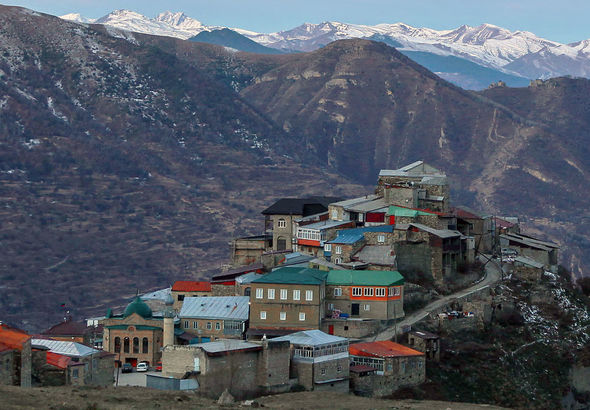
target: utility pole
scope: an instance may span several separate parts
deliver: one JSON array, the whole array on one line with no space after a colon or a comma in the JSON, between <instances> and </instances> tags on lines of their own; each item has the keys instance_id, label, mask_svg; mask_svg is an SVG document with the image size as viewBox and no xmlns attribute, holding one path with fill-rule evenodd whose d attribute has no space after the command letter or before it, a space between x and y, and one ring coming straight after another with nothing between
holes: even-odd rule
<instances>
[{"instance_id":1,"label":"utility pole","mask_svg":"<svg viewBox=\"0 0 590 410\"><path fill-rule=\"evenodd\" d=\"M397 320L396 309L396 305L394 301L394 326L395 338L395 342L396 344L398 340L397 335Z\"/></svg>"}]
</instances>

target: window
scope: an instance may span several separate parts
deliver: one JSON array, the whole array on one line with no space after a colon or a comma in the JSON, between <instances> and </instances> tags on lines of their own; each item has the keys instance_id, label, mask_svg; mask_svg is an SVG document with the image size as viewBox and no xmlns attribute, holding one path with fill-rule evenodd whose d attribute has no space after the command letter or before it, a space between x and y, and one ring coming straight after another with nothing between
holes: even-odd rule
<instances>
[{"instance_id":1,"label":"window","mask_svg":"<svg viewBox=\"0 0 590 410\"><path fill-rule=\"evenodd\" d=\"M336 220L338 217L338 211L337 209L333 209L331 212L331 219Z\"/></svg>"},{"instance_id":2,"label":"window","mask_svg":"<svg viewBox=\"0 0 590 410\"><path fill-rule=\"evenodd\" d=\"M342 288L335 288L334 291L334 296L342 296Z\"/></svg>"},{"instance_id":3,"label":"window","mask_svg":"<svg viewBox=\"0 0 590 410\"><path fill-rule=\"evenodd\" d=\"M221 324L218 322L216 322L215 325L215 329L217 330L221 330Z\"/></svg>"},{"instance_id":4,"label":"window","mask_svg":"<svg viewBox=\"0 0 590 410\"><path fill-rule=\"evenodd\" d=\"M400 287L392 287L390 288L389 289L388 296L399 296L401 292L400 289Z\"/></svg>"},{"instance_id":5,"label":"window","mask_svg":"<svg viewBox=\"0 0 590 410\"><path fill-rule=\"evenodd\" d=\"M334 305L333 303L329 303L328 305L328 309L329 311L333 311L334 309Z\"/></svg>"},{"instance_id":6,"label":"window","mask_svg":"<svg viewBox=\"0 0 590 410\"><path fill-rule=\"evenodd\" d=\"M116 337L114 343L114 350L116 353L120 353L121 349L121 342L120 337Z\"/></svg>"},{"instance_id":7,"label":"window","mask_svg":"<svg viewBox=\"0 0 590 410\"><path fill-rule=\"evenodd\" d=\"M342 262L342 258L338 257L337 257L334 259L334 263L337 264L341 264Z\"/></svg>"},{"instance_id":8,"label":"window","mask_svg":"<svg viewBox=\"0 0 590 410\"><path fill-rule=\"evenodd\" d=\"M386 292L386 288L376 288L375 291L375 296L380 297L385 297Z\"/></svg>"},{"instance_id":9,"label":"window","mask_svg":"<svg viewBox=\"0 0 590 410\"><path fill-rule=\"evenodd\" d=\"M79 371L78 369L74 369L72 373L72 375L74 378L78 378L79 376Z\"/></svg>"},{"instance_id":10,"label":"window","mask_svg":"<svg viewBox=\"0 0 590 410\"><path fill-rule=\"evenodd\" d=\"M373 296L374 292L373 288L367 287L365 288L364 289L364 296Z\"/></svg>"},{"instance_id":11,"label":"window","mask_svg":"<svg viewBox=\"0 0 590 410\"><path fill-rule=\"evenodd\" d=\"M362 296L362 288L358 287L353 287L352 290L352 295L355 296Z\"/></svg>"},{"instance_id":12,"label":"window","mask_svg":"<svg viewBox=\"0 0 590 410\"><path fill-rule=\"evenodd\" d=\"M313 290L306 290L306 301L312 301L313 299Z\"/></svg>"},{"instance_id":13,"label":"window","mask_svg":"<svg viewBox=\"0 0 590 410\"><path fill-rule=\"evenodd\" d=\"M196 321L193 322L193 327L194 329L198 329L198 322Z\"/></svg>"},{"instance_id":14,"label":"window","mask_svg":"<svg viewBox=\"0 0 590 410\"><path fill-rule=\"evenodd\" d=\"M287 293L288 295L287 289L280 289L280 299L282 300L286 300L288 298Z\"/></svg>"},{"instance_id":15,"label":"window","mask_svg":"<svg viewBox=\"0 0 590 410\"><path fill-rule=\"evenodd\" d=\"M305 321L306 316L304 312L300 312L299 315L299 321Z\"/></svg>"},{"instance_id":16,"label":"window","mask_svg":"<svg viewBox=\"0 0 590 410\"><path fill-rule=\"evenodd\" d=\"M335 253L338 254L342 254L342 247L338 245L335 248Z\"/></svg>"},{"instance_id":17,"label":"window","mask_svg":"<svg viewBox=\"0 0 590 410\"><path fill-rule=\"evenodd\" d=\"M285 321L286 319L286 312L280 312L280 319L281 321Z\"/></svg>"},{"instance_id":18,"label":"window","mask_svg":"<svg viewBox=\"0 0 590 410\"><path fill-rule=\"evenodd\" d=\"M385 235L378 235L377 238L378 243L384 243L385 241Z\"/></svg>"},{"instance_id":19,"label":"window","mask_svg":"<svg viewBox=\"0 0 590 410\"><path fill-rule=\"evenodd\" d=\"M147 354L149 350L149 344L147 336L142 339L142 353Z\"/></svg>"},{"instance_id":20,"label":"window","mask_svg":"<svg viewBox=\"0 0 590 410\"><path fill-rule=\"evenodd\" d=\"M257 299L261 299L263 298L263 294L264 290L261 288L257 288L256 291L256 297Z\"/></svg>"},{"instance_id":21,"label":"window","mask_svg":"<svg viewBox=\"0 0 590 410\"><path fill-rule=\"evenodd\" d=\"M186 295L180 294L177 296L177 300L179 301L183 301L185 296Z\"/></svg>"},{"instance_id":22,"label":"window","mask_svg":"<svg viewBox=\"0 0 590 410\"><path fill-rule=\"evenodd\" d=\"M252 288L249 287L245 288L244 292L244 296L250 296L251 294L251 289Z\"/></svg>"},{"instance_id":23,"label":"window","mask_svg":"<svg viewBox=\"0 0 590 410\"><path fill-rule=\"evenodd\" d=\"M340 365L337 366L337 371L338 373L342 372L342 366Z\"/></svg>"},{"instance_id":24,"label":"window","mask_svg":"<svg viewBox=\"0 0 590 410\"><path fill-rule=\"evenodd\" d=\"M325 244L324 247L324 251L329 252L331 251L331 244Z\"/></svg>"},{"instance_id":25,"label":"window","mask_svg":"<svg viewBox=\"0 0 590 410\"><path fill-rule=\"evenodd\" d=\"M266 311L260 311L260 319L262 320L266 320Z\"/></svg>"},{"instance_id":26,"label":"window","mask_svg":"<svg viewBox=\"0 0 590 410\"><path fill-rule=\"evenodd\" d=\"M384 360L382 359L373 358L356 356L350 356L351 361L353 365L367 365L377 369L377 372L381 372L381 374L384 370Z\"/></svg>"},{"instance_id":27,"label":"window","mask_svg":"<svg viewBox=\"0 0 590 410\"><path fill-rule=\"evenodd\" d=\"M321 368L321 375L325 375L326 373L326 369L325 368Z\"/></svg>"},{"instance_id":28,"label":"window","mask_svg":"<svg viewBox=\"0 0 590 410\"><path fill-rule=\"evenodd\" d=\"M184 326L185 330L187 328L189 328L189 322L190 321L186 320L184 322Z\"/></svg>"},{"instance_id":29,"label":"window","mask_svg":"<svg viewBox=\"0 0 590 410\"><path fill-rule=\"evenodd\" d=\"M293 300L300 300L300 290L293 290Z\"/></svg>"},{"instance_id":30,"label":"window","mask_svg":"<svg viewBox=\"0 0 590 410\"><path fill-rule=\"evenodd\" d=\"M267 289L267 298L270 299L275 299L275 289Z\"/></svg>"},{"instance_id":31,"label":"window","mask_svg":"<svg viewBox=\"0 0 590 410\"><path fill-rule=\"evenodd\" d=\"M124 353L129 353L130 349L130 341L128 337L125 337L124 340Z\"/></svg>"},{"instance_id":32,"label":"window","mask_svg":"<svg viewBox=\"0 0 590 410\"><path fill-rule=\"evenodd\" d=\"M209 330L213 329L212 328L212 324L211 322L207 322L206 328Z\"/></svg>"},{"instance_id":33,"label":"window","mask_svg":"<svg viewBox=\"0 0 590 410\"><path fill-rule=\"evenodd\" d=\"M370 311L370 304L365 304L364 306L364 310L366 311Z\"/></svg>"},{"instance_id":34,"label":"window","mask_svg":"<svg viewBox=\"0 0 590 410\"><path fill-rule=\"evenodd\" d=\"M133 352L134 354L139 353L139 339L138 337L134 337L133 340Z\"/></svg>"},{"instance_id":35,"label":"window","mask_svg":"<svg viewBox=\"0 0 590 410\"><path fill-rule=\"evenodd\" d=\"M278 225L277 223L278 228L286 228L286 223L285 219L282 219L282 218L278 220Z\"/></svg>"}]
</instances>

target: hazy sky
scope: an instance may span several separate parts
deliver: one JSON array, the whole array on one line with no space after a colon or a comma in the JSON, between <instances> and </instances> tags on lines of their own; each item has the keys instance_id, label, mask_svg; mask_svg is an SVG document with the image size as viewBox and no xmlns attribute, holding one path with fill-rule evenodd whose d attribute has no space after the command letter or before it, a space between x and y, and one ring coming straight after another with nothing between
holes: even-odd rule
<instances>
[{"instance_id":1,"label":"hazy sky","mask_svg":"<svg viewBox=\"0 0 590 410\"><path fill-rule=\"evenodd\" d=\"M22 6L54 15L61 15L72 12L79 13L86 17L98 18L116 9L129 9L151 17L165 10L182 11L205 24L236 27L262 32L271 32L292 28L305 22L317 23L328 20L362 24L370 24L403 22L414 26L441 29L454 28L463 24L476 25L483 23L491 23L513 30L525 30L555 41L567 43L590 38L590 0L404 0L199 0L170 0L166 2L146 0L21 0L1 3Z\"/></svg>"}]
</instances>

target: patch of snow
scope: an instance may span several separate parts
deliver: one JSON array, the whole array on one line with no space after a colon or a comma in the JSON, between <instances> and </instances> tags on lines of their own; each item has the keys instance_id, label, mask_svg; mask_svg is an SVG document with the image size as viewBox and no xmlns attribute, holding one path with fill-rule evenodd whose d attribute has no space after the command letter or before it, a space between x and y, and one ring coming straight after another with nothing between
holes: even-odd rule
<instances>
[{"instance_id":1,"label":"patch of snow","mask_svg":"<svg viewBox=\"0 0 590 410\"><path fill-rule=\"evenodd\" d=\"M37 101L37 99L35 97L28 93L22 90L17 87L14 87L15 91L19 92L18 93L26 98L31 101Z\"/></svg>"},{"instance_id":2,"label":"patch of snow","mask_svg":"<svg viewBox=\"0 0 590 410\"><path fill-rule=\"evenodd\" d=\"M24 142L23 141L23 145L27 147L28 149L32 149L36 146L40 145L41 143L42 142L38 139L29 139L28 141Z\"/></svg>"},{"instance_id":3,"label":"patch of snow","mask_svg":"<svg viewBox=\"0 0 590 410\"><path fill-rule=\"evenodd\" d=\"M53 98L48 96L47 101L47 105L50 110L55 117L65 122L68 122L68 118L62 113L57 110L54 105Z\"/></svg>"}]
</instances>

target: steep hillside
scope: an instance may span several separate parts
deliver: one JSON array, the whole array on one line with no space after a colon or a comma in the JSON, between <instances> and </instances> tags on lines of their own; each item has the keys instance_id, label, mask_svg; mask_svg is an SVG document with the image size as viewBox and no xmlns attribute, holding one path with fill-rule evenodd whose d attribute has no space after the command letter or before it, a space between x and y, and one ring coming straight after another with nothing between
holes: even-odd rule
<instances>
[{"instance_id":1,"label":"steep hillside","mask_svg":"<svg viewBox=\"0 0 590 410\"><path fill-rule=\"evenodd\" d=\"M263 46L248 38L230 29L224 28L224 29L208 31L204 31L189 39L191 41L200 42L219 45L241 51L264 54L281 54L281 51Z\"/></svg>"},{"instance_id":2,"label":"steep hillside","mask_svg":"<svg viewBox=\"0 0 590 410\"><path fill-rule=\"evenodd\" d=\"M543 230L563 245L568 265L578 275L590 262L587 248L590 240L581 225L580 210L588 207L590 200L580 187L589 187L590 163L586 154L590 136L582 122L569 123L577 133L567 140L563 138L559 129L550 125L560 120L566 106L544 111L541 103L536 115L529 115L488 98L488 94L475 94L464 91L442 80L385 44L359 40L344 40L333 43L318 51L301 55L257 77L240 93L294 138L302 143L325 163L365 183L371 183L379 169L397 167L419 157L447 171L453 182L455 199L500 214L517 214L523 216L531 233ZM522 91L515 90L514 105L518 105ZM546 94L546 98L560 97L557 89ZM575 116L572 106L566 108ZM578 97L586 102L582 92Z\"/></svg>"},{"instance_id":3,"label":"steep hillside","mask_svg":"<svg viewBox=\"0 0 590 410\"><path fill-rule=\"evenodd\" d=\"M117 305L136 292L169 285L173 280L206 275L227 259L228 240L233 234L258 233L262 228L259 213L274 197L310 193L360 193L363 189L329 170L303 165L282 155L290 146L285 134L239 97L228 85L213 79L211 75L153 46L142 46L132 35L97 26L93 29L18 8L0 7L0 246L3 256L0 261L0 310L4 320L37 331L60 319L60 304L65 303L76 316L103 313L104 306ZM192 43L204 61L225 53L222 48Z\"/></svg>"}]
</instances>

